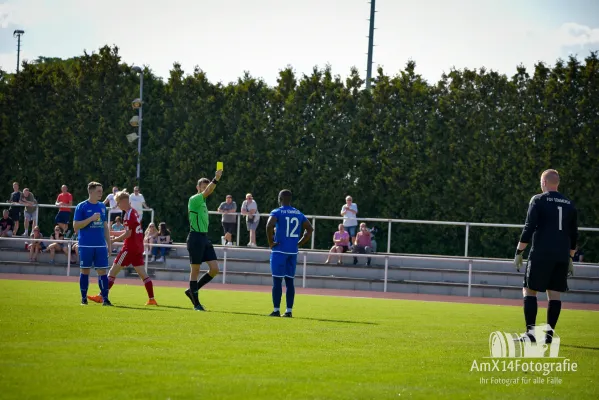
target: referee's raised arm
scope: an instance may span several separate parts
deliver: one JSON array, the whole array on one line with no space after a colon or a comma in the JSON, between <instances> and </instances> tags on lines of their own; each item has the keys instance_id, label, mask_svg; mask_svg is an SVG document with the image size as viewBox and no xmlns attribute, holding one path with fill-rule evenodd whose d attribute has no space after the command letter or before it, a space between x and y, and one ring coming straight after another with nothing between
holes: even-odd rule
<instances>
[{"instance_id":1,"label":"referee's raised arm","mask_svg":"<svg viewBox=\"0 0 599 400\"><path fill-rule=\"evenodd\" d=\"M219 181L222 175L223 171L221 170L217 170L215 174L215 178L211 181L210 182L203 191L202 194L204 198L206 198L212 194L212 193L216 187L217 182Z\"/></svg>"}]
</instances>

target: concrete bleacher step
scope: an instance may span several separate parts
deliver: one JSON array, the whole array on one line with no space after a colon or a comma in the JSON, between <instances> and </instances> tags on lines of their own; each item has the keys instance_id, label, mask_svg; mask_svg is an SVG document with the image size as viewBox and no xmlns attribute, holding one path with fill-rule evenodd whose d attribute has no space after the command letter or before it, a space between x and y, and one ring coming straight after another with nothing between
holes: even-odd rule
<instances>
[{"instance_id":1,"label":"concrete bleacher step","mask_svg":"<svg viewBox=\"0 0 599 400\"><path fill-rule=\"evenodd\" d=\"M400 267L438 270L442 269L455 270L469 270L469 260L462 257L449 257L443 256L444 261L435 261L442 256L418 255L405 255L391 254L388 262L389 267ZM227 252L227 258L261 262L268 262L270 253L263 248L258 250L244 247L215 246L215 251L221 262L224 256L225 248ZM474 259L472 265L472 271L487 271L511 273L515 272L514 267L509 260L501 259L486 259L482 261ZM175 266L183 266L188 265L188 256L186 248L173 248L167 258L167 264ZM323 250L317 250L315 254L307 254L307 263L323 265L329 253ZM575 272L578 277L599 277L599 267L593 268L581 268L575 265ZM19 242L3 241L1 249L17 251L22 254L26 254L23 243ZM352 265L353 255L347 253L343 255L344 265ZM384 259L378 258L372 258L372 266L384 267ZM303 263L303 250L298 257L298 265ZM366 260L363 256L359 258L360 264L364 264ZM21 255L19 259L28 260L28 255ZM45 254L41 254L40 260L44 260ZM401 256L398 259L392 256ZM411 258L400 258L403 256Z\"/></svg>"},{"instance_id":2,"label":"concrete bleacher step","mask_svg":"<svg viewBox=\"0 0 599 400\"><path fill-rule=\"evenodd\" d=\"M388 280L408 280L468 283L468 269L400 267L390 266L388 270ZM373 279L384 279L384 268L380 266L364 267L363 260L357 267L349 260L349 264L340 265L307 263L307 273L311 275L335 277L349 277ZM517 273L512 268L509 272L487 271L473 270L472 279L472 284L483 284L517 286L522 286L522 273ZM257 261L244 259L227 258L227 268L233 272L259 272L268 273L270 269L269 260L261 260ZM573 290L599 290L599 277L585 276L578 272L588 269L578 268L576 276L569 279L569 287ZM149 263L150 268L159 267L189 269L189 257L167 257L166 263ZM15 250L9 251L4 250L0 255L15 261L28 262L29 256L28 252ZM50 254L43 253L37 257L43 265L49 264ZM62 254L56 254L55 259L58 264L66 264L66 257ZM303 274L303 260L298 260L297 275ZM77 263L72 261L71 267L76 269ZM220 259L221 269L224 263ZM489 267L488 263L481 266ZM595 272L599 269L589 269Z\"/></svg>"},{"instance_id":3,"label":"concrete bleacher step","mask_svg":"<svg viewBox=\"0 0 599 400\"><path fill-rule=\"evenodd\" d=\"M468 274L467 263L462 260L450 263L460 268L448 268L445 264L437 263L435 268L429 265L390 265L388 269L388 291L420 293L467 295ZM353 256L345 256L345 265L326 264L308 261L306 271L308 287L383 291L384 267L380 265L364 266L365 258L360 258L360 264L353 266ZM506 271L490 270L494 263L480 263L479 267L486 270L478 270L473 267L471 292L472 296L521 298L522 273L516 273L512 267ZM21 249L3 247L0 251L0 272L8 272L62 275L66 274L66 255L56 254L56 265L49 264L50 256L47 252L38 255L39 263L29 263L29 253ZM262 257L256 257L256 252L244 249L243 255L253 253L255 259L243 259L227 255L227 281L234 283L244 283L266 285L271 285L270 268L267 253L262 253ZM599 303L599 276L585 276L578 272L586 270L599 272L597 268L578 268L576 277L568 279L571 291L567 294L571 300L590 301ZM189 272L189 260L187 256L176 257L168 256L165 263L149 263L148 272L155 273L157 279L166 279L187 280ZM301 280L303 273L303 255L299 256L297 268L297 279ZM79 272L77 263L73 261L71 265L71 275L76 276ZM224 263L222 258L219 262L222 270ZM217 251L222 257L223 247ZM327 253L323 252L323 262Z\"/></svg>"},{"instance_id":4,"label":"concrete bleacher step","mask_svg":"<svg viewBox=\"0 0 599 400\"><path fill-rule=\"evenodd\" d=\"M468 283L468 270L426 269L399 267L389 267L388 272L388 280L397 280L434 281L462 283ZM306 269L308 274L315 276L340 277L350 277L372 279L384 279L384 267L347 266L308 264ZM483 284L517 286L521 287L523 282L523 274L516 272L507 273L490 271L473 271L472 278L472 284ZM270 273L270 265L266 262L249 262L245 260L227 260L227 270L233 272L243 272L241 271ZM599 278L588 278L574 277L569 279L569 289L592 290L599 290ZM296 274L300 277L303 273L303 265L298 265Z\"/></svg>"},{"instance_id":5,"label":"concrete bleacher step","mask_svg":"<svg viewBox=\"0 0 599 400\"><path fill-rule=\"evenodd\" d=\"M468 287L467 283L423 281L409 279L401 280L389 279L387 285L387 291L393 292L467 296ZM332 276L325 276L306 274L306 287L313 288L341 289L363 291L383 291L384 287L383 279ZM58 275L66 276L66 265L48 265L37 263L6 261L0 261L0 272L8 273ZM471 297L482 297L521 298L521 286L479 284L472 284L471 289ZM249 272L227 271L225 278L225 283L239 284L262 285L271 286L272 278L269 272ZM161 280L169 280L188 281L189 269L171 268L160 266L152 266L155 278ZM562 295L564 301L586 303L599 303L599 291L585 290L572 290ZM300 274L296 279L296 285L301 286L304 279ZM71 268L71 276L78 276L78 268ZM221 274L212 282L222 283L223 279ZM545 295L541 294L541 299Z\"/></svg>"}]
</instances>

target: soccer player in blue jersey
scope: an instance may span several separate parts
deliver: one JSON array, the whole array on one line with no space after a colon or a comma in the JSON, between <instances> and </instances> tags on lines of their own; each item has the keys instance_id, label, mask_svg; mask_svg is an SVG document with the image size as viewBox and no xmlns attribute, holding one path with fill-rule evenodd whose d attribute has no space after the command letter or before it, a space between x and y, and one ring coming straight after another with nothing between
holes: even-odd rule
<instances>
[{"instance_id":1,"label":"soccer player in blue jersey","mask_svg":"<svg viewBox=\"0 0 599 400\"><path fill-rule=\"evenodd\" d=\"M271 250L270 263L273 280L272 294L274 309L270 316L275 317L280 317L280 306L282 295L282 280L285 279L287 309L283 316L291 318L295 294L294 280L297 260L298 248L310 240L313 231L313 227L303 213L291 206L292 194L290 190L282 190L279 194L279 201L280 207L271 212L266 228L269 245Z\"/></svg>"},{"instance_id":2,"label":"soccer player in blue jersey","mask_svg":"<svg viewBox=\"0 0 599 400\"><path fill-rule=\"evenodd\" d=\"M74 228L78 233L78 241L80 265L80 287L82 299L80 304L87 305L87 293L89 285L89 274L92 266L96 269L98 276L98 281L103 302L103 306L112 306L108 298L109 288L109 283L106 272L109 267L108 259L108 255L111 251L110 231L108 227L106 207L101 201L103 190L101 183L91 181L88 185L89 198L77 205L74 215Z\"/></svg>"}]
</instances>

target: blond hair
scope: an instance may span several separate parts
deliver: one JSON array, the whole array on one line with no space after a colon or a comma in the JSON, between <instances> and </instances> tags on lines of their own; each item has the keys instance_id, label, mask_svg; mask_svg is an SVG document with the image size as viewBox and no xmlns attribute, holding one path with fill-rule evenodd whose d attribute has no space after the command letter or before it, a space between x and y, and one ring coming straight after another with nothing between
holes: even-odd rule
<instances>
[{"instance_id":1,"label":"blond hair","mask_svg":"<svg viewBox=\"0 0 599 400\"><path fill-rule=\"evenodd\" d=\"M124 199L129 199L130 195L127 191L127 189L125 188L120 191L117 192L115 196L114 196L116 201L119 202Z\"/></svg>"}]
</instances>

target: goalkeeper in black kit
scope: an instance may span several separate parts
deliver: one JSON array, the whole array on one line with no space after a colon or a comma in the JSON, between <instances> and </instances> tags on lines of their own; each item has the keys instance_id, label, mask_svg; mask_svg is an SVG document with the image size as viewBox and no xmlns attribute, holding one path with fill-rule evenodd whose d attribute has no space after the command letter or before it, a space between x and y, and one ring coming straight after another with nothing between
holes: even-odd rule
<instances>
[{"instance_id":1,"label":"goalkeeper in black kit","mask_svg":"<svg viewBox=\"0 0 599 400\"><path fill-rule=\"evenodd\" d=\"M537 308L537 292L547 292L548 303L547 314L547 323L552 329L546 333L546 343L551 343L553 333L559 317L561 309L560 293L568 291L567 278L573 275L573 263L572 258L575 254L578 235L577 212L573 202L558 192L558 187L560 179L557 171L550 169L543 172L541 176L541 186L543 193L533 196L530 201L524 229L517 247L514 263L519 272L523 262L523 251L530 242L532 245L526 267L523 285L524 307L524 314L527 330L520 339L529 338L531 342L536 342L534 335L534 326L536 322Z\"/></svg>"}]
</instances>

